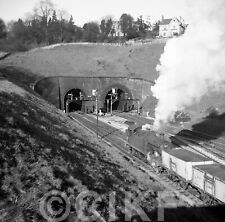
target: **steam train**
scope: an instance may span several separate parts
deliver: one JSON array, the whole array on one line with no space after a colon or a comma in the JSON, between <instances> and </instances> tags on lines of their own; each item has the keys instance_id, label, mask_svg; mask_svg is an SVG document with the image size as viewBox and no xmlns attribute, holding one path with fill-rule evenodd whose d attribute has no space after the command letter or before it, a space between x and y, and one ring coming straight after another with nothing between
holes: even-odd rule
<instances>
[{"instance_id":1,"label":"steam train","mask_svg":"<svg viewBox=\"0 0 225 222\"><path fill-rule=\"evenodd\" d=\"M127 129L127 141L126 145L129 152L151 165L155 172L164 175L184 189L196 196L208 205L213 205L223 203L225 203L225 166L216 163L211 159L200 154L186 146L177 146L176 138L165 140L165 135L156 133L150 130L143 130L143 126L134 124Z\"/></svg>"}]
</instances>

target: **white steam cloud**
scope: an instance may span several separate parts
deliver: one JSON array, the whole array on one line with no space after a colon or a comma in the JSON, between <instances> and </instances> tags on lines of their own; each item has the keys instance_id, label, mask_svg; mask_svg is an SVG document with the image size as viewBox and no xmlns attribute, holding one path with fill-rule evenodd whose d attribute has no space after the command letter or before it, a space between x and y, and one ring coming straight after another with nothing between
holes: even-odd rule
<instances>
[{"instance_id":1,"label":"white steam cloud","mask_svg":"<svg viewBox=\"0 0 225 222\"><path fill-rule=\"evenodd\" d=\"M155 112L155 128L159 128L161 124L173 119L174 115L177 110L183 110L187 107L199 101L203 95L213 91L220 91L225 89L224 79L225 81L225 0L196 0L191 2L192 5L189 5L188 21L189 25L184 35L180 37L168 40L163 53L160 59L160 65L157 66L157 71L159 71L159 76L155 84L151 89L154 96L159 100Z\"/></svg>"}]
</instances>

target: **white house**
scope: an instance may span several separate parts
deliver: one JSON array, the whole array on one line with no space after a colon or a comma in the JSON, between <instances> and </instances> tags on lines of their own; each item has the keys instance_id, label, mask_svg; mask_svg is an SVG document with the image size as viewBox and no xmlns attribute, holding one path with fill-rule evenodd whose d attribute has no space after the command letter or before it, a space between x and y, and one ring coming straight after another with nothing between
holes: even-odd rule
<instances>
[{"instance_id":1,"label":"white house","mask_svg":"<svg viewBox=\"0 0 225 222\"><path fill-rule=\"evenodd\" d=\"M180 35L184 33L185 28L182 22L182 21L177 18L165 19L163 18L159 25L159 37L161 37L166 38Z\"/></svg>"},{"instance_id":2,"label":"white house","mask_svg":"<svg viewBox=\"0 0 225 222\"><path fill-rule=\"evenodd\" d=\"M121 28L120 23L119 21L113 21L113 25L112 29L114 30L114 35L118 37L124 36L123 35Z\"/></svg>"}]
</instances>

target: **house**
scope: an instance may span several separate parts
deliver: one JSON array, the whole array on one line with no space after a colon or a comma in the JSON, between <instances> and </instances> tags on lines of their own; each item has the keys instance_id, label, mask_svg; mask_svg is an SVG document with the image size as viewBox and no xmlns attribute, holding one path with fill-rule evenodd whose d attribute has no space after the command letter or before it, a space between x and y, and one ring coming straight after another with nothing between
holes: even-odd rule
<instances>
[{"instance_id":1,"label":"house","mask_svg":"<svg viewBox=\"0 0 225 222\"><path fill-rule=\"evenodd\" d=\"M120 22L118 21L113 21L113 28L112 26L113 32L111 32L115 35L114 36L118 37L122 37L123 35L123 33L121 29Z\"/></svg>"},{"instance_id":2,"label":"house","mask_svg":"<svg viewBox=\"0 0 225 222\"><path fill-rule=\"evenodd\" d=\"M175 36L178 36L184 33L185 27L183 23L182 19L175 18L167 19L162 18L161 22L159 24L159 37L167 38Z\"/></svg>"},{"instance_id":3,"label":"house","mask_svg":"<svg viewBox=\"0 0 225 222\"><path fill-rule=\"evenodd\" d=\"M146 25L146 30L148 31L152 31L152 27L153 29L151 22L151 17L150 16L146 16L143 20L144 20L144 22Z\"/></svg>"}]
</instances>

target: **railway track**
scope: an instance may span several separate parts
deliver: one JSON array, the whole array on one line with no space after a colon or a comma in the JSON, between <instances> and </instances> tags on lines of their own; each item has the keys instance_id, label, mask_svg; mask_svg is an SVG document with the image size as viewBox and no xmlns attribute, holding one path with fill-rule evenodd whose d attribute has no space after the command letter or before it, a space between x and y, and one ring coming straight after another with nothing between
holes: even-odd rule
<instances>
[{"instance_id":1,"label":"railway track","mask_svg":"<svg viewBox=\"0 0 225 222\"><path fill-rule=\"evenodd\" d=\"M135 156L130 153L126 145L126 135L120 131L115 129L115 128L108 125L99 121L99 137L105 142L111 146L115 147L124 157L134 164L140 169L146 173L152 178L165 187L169 191L176 195L180 199L186 203L191 206L203 206L204 202L202 201L194 195L190 193L177 184L172 181L166 176L155 172L153 168L148 164L142 160ZM85 116L75 113L71 113L73 114L69 114L69 117L85 128L91 132L95 134L96 132L96 119L89 116Z\"/></svg>"},{"instance_id":2,"label":"railway track","mask_svg":"<svg viewBox=\"0 0 225 222\"><path fill-rule=\"evenodd\" d=\"M153 120L152 119L148 119L141 116L134 115L125 113L119 113L115 115L128 119L130 121L132 121L136 123L144 124L148 123L146 124L151 124L151 125L153 124Z\"/></svg>"},{"instance_id":3,"label":"railway track","mask_svg":"<svg viewBox=\"0 0 225 222\"><path fill-rule=\"evenodd\" d=\"M199 143L206 144L213 147L217 146L217 149L221 149L221 150L225 151L225 138L222 137L218 138L212 135L211 135L201 132L194 130L193 131L187 130L182 130L179 134L190 138L198 140ZM176 132L179 128L174 126L170 126L170 128L171 129L167 130L171 132L169 133L173 133L173 129L176 129Z\"/></svg>"},{"instance_id":4,"label":"railway track","mask_svg":"<svg viewBox=\"0 0 225 222\"><path fill-rule=\"evenodd\" d=\"M175 144L185 149L195 153L200 154L199 153L211 159L216 163L218 163L222 165L225 165L225 148L224 144L225 140L224 138L218 138L215 136L204 133L199 132L195 130L193 131L185 129L182 127L177 127L173 125L169 125L169 127L164 133L166 136L166 138L173 138L173 144L174 142L174 138L179 141ZM209 196L207 197L203 194L199 195L199 197L202 200L208 205L221 204L221 202L217 200L213 199ZM143 122L143 119L140 120L139 116L129 115L129 118L128 116L123 114L122 118L123 117L124 117L129 120L127 121L132 121L136 123L145 124L146 124L146 122ZM195 189L192 185L192 188L190 186L190 192L195 193L195 190L192 189L193 188ZM177 178L172 176L171 180L178 180L176 179ZM151 124L151 123L148 118L147 120L147 124L148 123ZM176 130L171 130L171 132L170 131L171 128ZM183 186L182 181L181 182L181 186ZM170 133L172 132L176 132L174 133Z\"/></svg>"},{"instance_id":5,"label":"railway track","mask_svg":"<svg viewBox=\"0 0 225 222\"><path fill-rule=\"evenodd\" d=\"M204 144L200 142L199 141L199 140L194 138L183 135L184 136L178 136L176 137L184 139L189 142L190 145L196 145L200 146L205 149L210 151L214 154L219 156L217 157L221 157L225 159L225 157L224 148L215 145L213 146L212 146L208 144ZM215 146L217 147L215 149Z\"/></svg>"}]
</instances>

